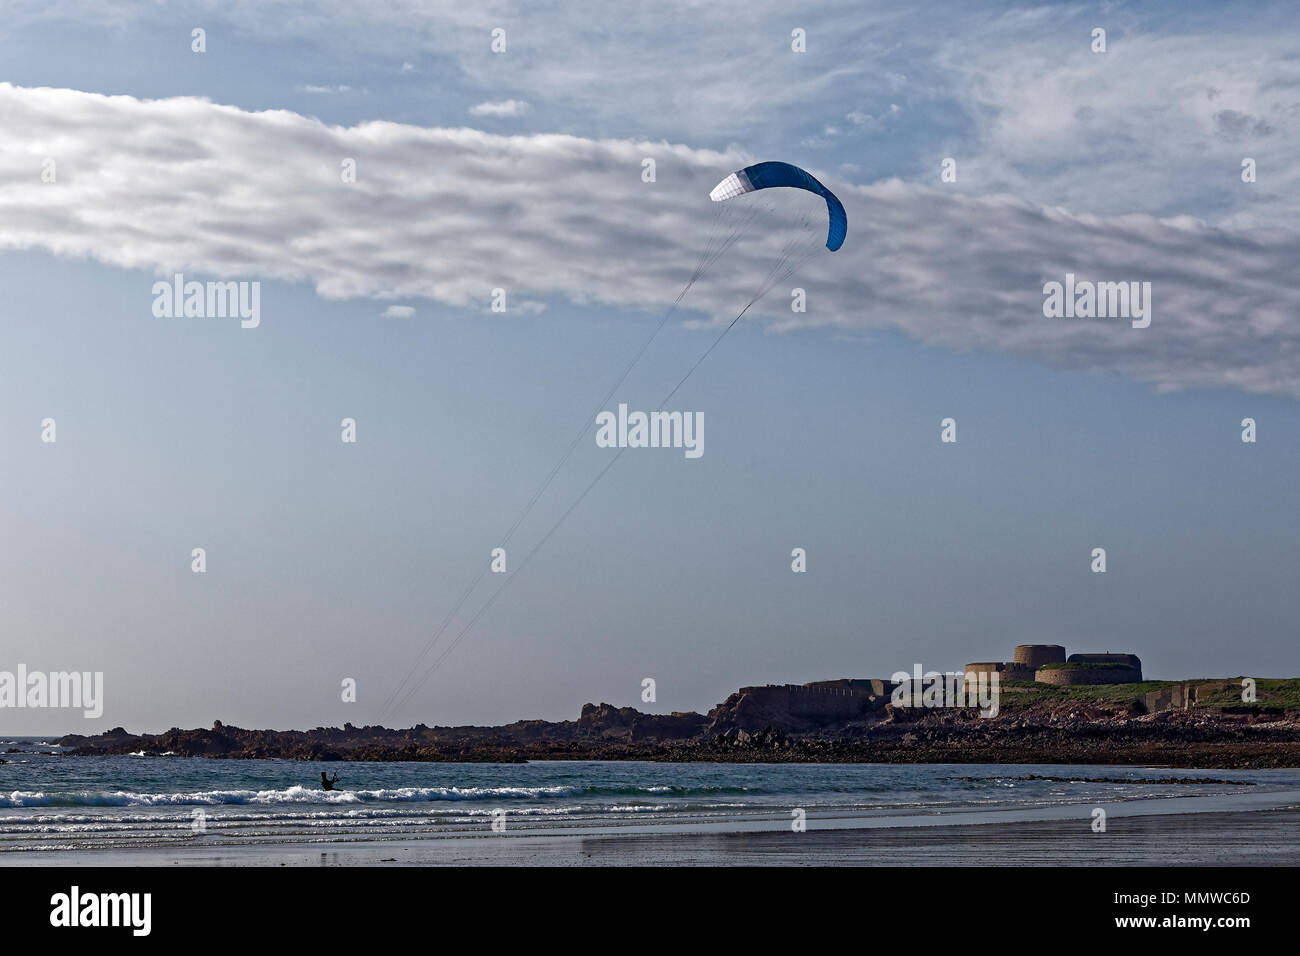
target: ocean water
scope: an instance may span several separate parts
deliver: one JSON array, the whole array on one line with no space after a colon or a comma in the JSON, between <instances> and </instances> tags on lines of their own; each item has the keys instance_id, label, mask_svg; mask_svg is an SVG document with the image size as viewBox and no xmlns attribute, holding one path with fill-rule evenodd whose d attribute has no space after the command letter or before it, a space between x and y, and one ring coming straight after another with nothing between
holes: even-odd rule
<instances>
[{"instance_id":1,"label":"ocean water","mask_svg":"<svg viewBox=\"0 0 1300 956\"><path fill-rule=\"evenodd\" d=\"M1187 797L1211 798L1223 809L1260 805L1272 796L1300 793L1300 770L1232 771L1056 765L766 765L624 762L546 761L523 764L335 763L132 756L72 757L36 737L0 742L0 858L24 851L256 846L422 840L490 833L495 810L510 835L655 833L689 830L790 830L794 810L805 812L808 828L978 822L1008 810L1035 819L1085 818L1091 807L1175 807ZM1211 777L1240 783L1163 784L1025 781L1026 774L1146 779ZM319 787L320 770L339 774L338 789L329 793Z\"/></svg>"}]
</instances>

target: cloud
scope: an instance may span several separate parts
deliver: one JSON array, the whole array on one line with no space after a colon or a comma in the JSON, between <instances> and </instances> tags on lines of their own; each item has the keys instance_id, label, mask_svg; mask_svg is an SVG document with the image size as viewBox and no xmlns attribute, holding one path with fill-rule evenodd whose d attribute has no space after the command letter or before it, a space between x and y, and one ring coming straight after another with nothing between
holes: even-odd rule
<instances>
[{"instance_id":1,"label":"cloud","mask_svg":"<svg viewBox=\"0 0 1300 956\"><path fill-rule=\"evenodd\" d=\"M891 73L878 61L888 45L881 37L902 17L887 8L874 9L855 0L830 0L793 18L788 4L775 0L753 0L739 17L733 5L683 0L661 0L643 11L589 2L488 0L464 4L394 3L389 0L264 0L215 3L210 0L176 0L168 5L168 15L183 21L229 23L236 34L308 42L315 48L367 53L415 63L423 53L434 57L440 71L455 72L467 87L483 91L534 91L532 99L561 104L606 129L721 137L716 142L767 127L767 118L779 110L830 96L841 83L887 87ZM5 10L6 28L64 20L118 29L153 22L158 16L157 0L12 0ZM808 30L809 52L796 55L790 47L793 26ZM491 52L491 30L505 29L508 49L502 55Z\"/></svg>"},{"instance_id":2,"label":"cloud","mask_svg":"<svg viewBox=\"0 0 1300 956\"><path fill-rule=\"evenodd\" d=\"M546 135L499 136L471 129L424 128L381 121L340 128L284 110L249 112L191 97L154 100L0 84L0 248L38 248L156 274L310 282L323 298L430 299L475 315L489 310L493 288L502 288L525 315L553 300L661 312L697 263L717 207L704 198L721 177L753 157L662 143ZM848 209L849 237L841 253L817 255L797 277L809 296L807 313L792 313L784 285L754 306L745 319L779 328L823 328L842 335L893 329L927 344L1017 355L1056 366L1117 373L1167 390L1202 385L1300 397L1300 291L1292 278L1300 237L1291 230L1232 230L1185 217L1081 214L1008 196L972 196L949 187L923 187L890 179L867 186L842 185L827 177ZM713 321L728 321L759 287L789 233L763 212L682 303ZM1070 273L1093 280L1153 282L1154 319L1149 330L1135 330L1122 321L1044 319L1042 285ZM782 189L782 202L803 201L815 220L825 212L810 195ZM656 159L657 182L642 182L642 159ZM57 183L41 183L42 161L57 162ZM342 182L339 164L356 159L357 182Z\"/></svg>"},{"instance_id":3,"label":"cloud","mask_svg":"<svg viewBox=\"0 0 1300 956\"><path fill-rule=\"evenodd\" d=\"M299 92L318 94L325 94L346 93L351 91L352 87L348 85L299 85L294 88Z\"/></svg>"},{"instance_id":4,"label":"cloud","mask_svg":"<svg viewBox=\"0 0 1300 956\"><path fill-rule=\"evenodd\" d=\"M416 311L414 307L402 305L392 305L385 309L381 316L385 318L406 319L412 318Z\"/></svg>"},{"instance_id":5,"label":"cloud","mask_svg":"<svg viewBox=\"0 0 1300 956\"><path fill-rule=\"evenodd\" d=\"M897 116L903 108L892 102L882 116L877 116L858 110L849 111L844 117L855 126L879 130L884 128L884 120Z\"/></svg>"},{"instance_id":6,"label":"cloud","mask_svg":"<svg viewBox=\"0 0 1300 956\"><path fill-rule=\"evenodd\" d=\"M1218 130L1231 139L1236 140L1249 135L1260 137L1269 136L1273 131L1272 126L1263 120L1249 116L1236 110L1226 109L1213 114L1213 119Z\"/></svg>"},{"instance_id":7,"label":"cloud","mask_svg":"<svg viewBox=\"0 0 1300 956\"><path fill-rule=\"evenodd\" d=\"M1300 166L1290 161L1300 148L1300 60L1293 53L1294 13L1286 2L1257 3L1231 16L1212 10L1174 19L1155 6L1050 4L983 9L954 0L922 5L869 5L853 0L830 0L795 13L782 0L753 0L740 18L728 4L662 0L643 11L559 0L495 0L457 5L361 0L263 0L219 5L206 0L173 0L167 9L179 20L228 23L232 34L324 50L335 63L355 57L432 65L429 71L468 97L457 110L519 90L559 128L723 146L739 142L756 154L805 162L838 150L829 162L858 161L876 177L891 174L932 180L938 156L959 159L958 191L986 194L1009 192L1040 203L1105 214L1199 215L1221 226L1291 225L1300 219ZM156 0L9 0L5 28L59 30L65 20L126 30L155 20ZM1258 183L1239 182L1240 161L1247 155L1259 161ZM499 26L507 31L508 52L492 54L489 33ZM808 52L790 52L790 29L807 29ZM1091 29L1107 28L1107 53L1091 53ZM851 123L837 139L824 134L824 126Z\"/></svg>"},{"instance_id":8,"label":"cloud","mask_svg":"<svg viewBox=\"0 0 1300 956\"><path fill-rule=\"evenodd\" d=\"M1131 22L1132 13L1113 12L1129 29L1110 29L1106 54L1089 51L1089 31L1097 14L1089 8L1052 10L1061 21L1048 33L1032 18L1002 16L948 37L933 61L951 80L949 85L975 133L939 155L957 156L964 188L1011 192L1029 199L1101 213L1148 212L1167 216L1194 209L1224 226L1293 226L1300 218L1300 168L1290 159L1300 152L1300 66L1290 32L1271 24L1268 7L1258 9L1255 17L1217 21L1215 29L1162 35L1158 29L1143 30ZM1255 157L1261 170L1257 184L1240 182L1241 160Z\"/></svg>"},{"instance_id":9,"label":"cloud","mask_svg":"<svg viewBox=\"0 0 1300 956\"><path fill-rule=\"evenodd\" d=\"M524 116L531 108L526 101L512 99L508 99L503 101L485 102L477 104L469 109L469 114L478 117L509 118Z\"/></svg>"}]
</instances>

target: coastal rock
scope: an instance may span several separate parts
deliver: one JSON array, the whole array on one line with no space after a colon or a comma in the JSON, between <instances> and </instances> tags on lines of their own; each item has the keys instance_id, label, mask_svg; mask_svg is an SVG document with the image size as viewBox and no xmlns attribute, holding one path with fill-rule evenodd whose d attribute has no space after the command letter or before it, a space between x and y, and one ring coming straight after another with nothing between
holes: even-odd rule
<instances>
[{"instance_id":1,"label":"coastal rock","mask_svg":"<svg viewBox=\"0 0 1300 956\"><path fill-rule=\"evenodd\" d=\"M286 731L245 729L215 721L210 729L172 729L160 734L132 734L120 726L95 736L69 735L57 741L72 754L172 754L190 757L324 761L512 762L553 759L768 762L981 763L1033 763L1195 766L1231 769L1300 766L1300 713L1277 706L1218 705L1145 713L1145 700L1091 698L1075 689L1022 700L1008 694L997 717L984 719L971 709L896 708L868 682L840 682L743 688L704 715L694 713L648 714L603 702L583 706L576 721L523 720L497 727L416 725L406 729L351 725Z\"/></svg>"}]
</instances>

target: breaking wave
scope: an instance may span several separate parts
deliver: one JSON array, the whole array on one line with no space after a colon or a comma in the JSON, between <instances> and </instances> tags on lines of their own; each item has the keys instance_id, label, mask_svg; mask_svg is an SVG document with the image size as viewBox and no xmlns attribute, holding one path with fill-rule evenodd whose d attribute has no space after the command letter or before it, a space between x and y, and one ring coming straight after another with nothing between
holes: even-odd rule
<instances>
[{"instance_id":1,"label":"breaking wave","mask_svg":"<svg viewBox=\"0 0 1300 956\"><path fill-rule=\"evenodd\" d=\"M0 796L0 807L16 808L33 807L73 808L78 807L136 807L318 804L329 806L374 803L412 803L450 801L552 800L587 797L685 797L748 793L745 787L685 787L679 786L625 787L593 786L407 787L367 790L323 790L295 785L281 790L212 790L192 792L144 793L125 791L83 791L54 793L16 790Z\"/></svg>"}]
</instances>

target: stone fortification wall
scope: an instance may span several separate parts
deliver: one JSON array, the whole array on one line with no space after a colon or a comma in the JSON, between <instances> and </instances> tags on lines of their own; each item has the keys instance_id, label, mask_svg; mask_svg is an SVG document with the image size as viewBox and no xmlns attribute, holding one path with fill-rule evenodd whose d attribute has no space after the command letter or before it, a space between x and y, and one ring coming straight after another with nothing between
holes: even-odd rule
<instances>
[{"instance_id":1,"label":"stone fortification wall","mask_svg":"<svg viewBox=\"0 0 1300 956\"><path fill-rule=\"evenodd\" d=\"M873 708L874 703L868 695L851 688L802 685L769 685L757 687L742 687L739 694L750 697L752 703L769 710L787 713L791 716L816 720L841 720L852 719Z\"/></svg>"},{"instance_id":2,"label":"stone fortification wall","mask_svg":"<svg viewBox=\"0 0 1300 956\"><path fill-rule=\"evenodd\" d=\"M1141 682L1142 676L1140 669L1130 667L1114 668L1091 668L1084 664L1060 668L1041 668L1036 672L1035 681L1058 686L1134 683Z\"/></svg>"},{"instance_id":3,"label":"stone fortification wall","mask_svg":"<svg viewBox=\"0 0 1300 956\"><path fill-rule=\"evenodd\" d=\"M979 674L989 675L996 673L1000 675L1000 679L1009 679L1031 681L1035 680L1035 667L1023 663L1014 661L1010 662L980 662L967 664L965 668L968 682L977 678Z\"/></svg>"},{"instance_id":4,"label":"stone fortification wall","mask_svg":"<svg viewBox=\"0 0 1300 956\"><path fill-rule=\"evenodd\" d=\"M1125 664L1140 670L1141 666L1140 658L1136 655L1124 653L1077 653L1069 656L1068 661L1072 663L1090 664L1095 663L1116 663Z\"/></svg>"},{"instance_id":5,"label":"stone fortification wall","mask_svg":"<svg viewBox=\"0 0 1300 956\"><path fill-rule=\"evenodd\" d=\"M1049 663L1064 662L1066 658L1064 647L1060 645L1040 644L1017 645L1012 653L1014 662L1030 666L1035 669Z\"/></svg>"}]
</instances>

